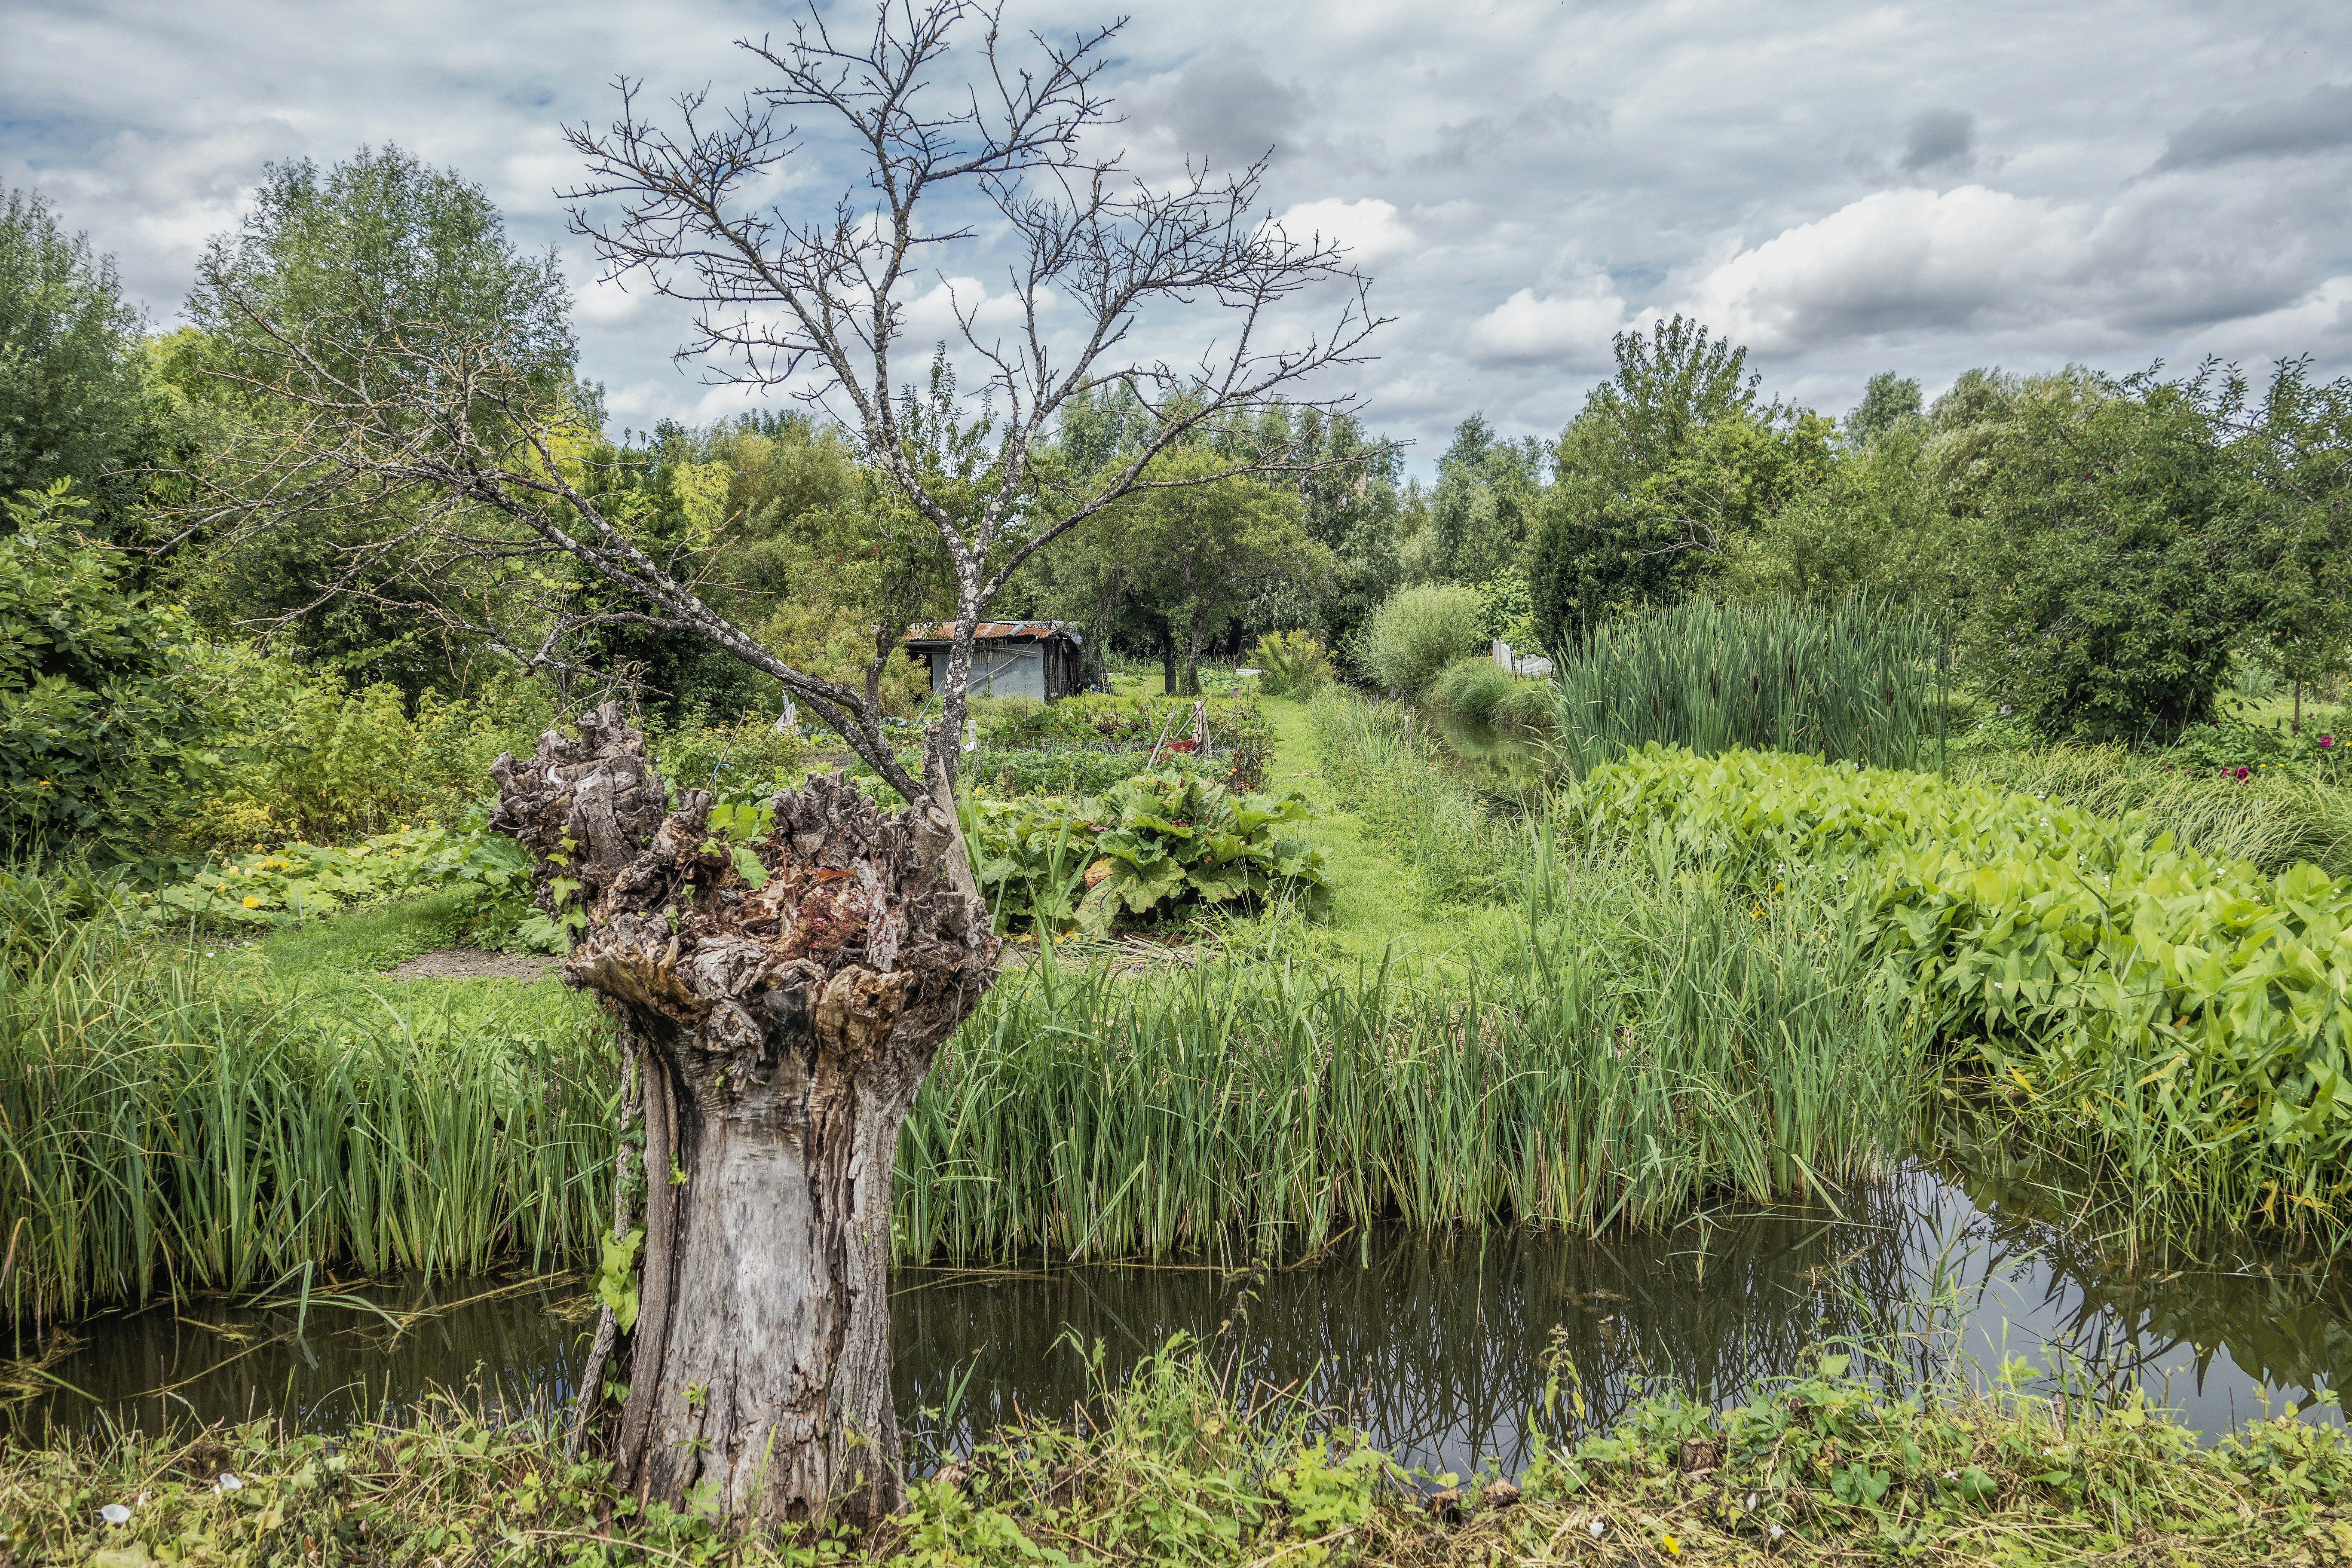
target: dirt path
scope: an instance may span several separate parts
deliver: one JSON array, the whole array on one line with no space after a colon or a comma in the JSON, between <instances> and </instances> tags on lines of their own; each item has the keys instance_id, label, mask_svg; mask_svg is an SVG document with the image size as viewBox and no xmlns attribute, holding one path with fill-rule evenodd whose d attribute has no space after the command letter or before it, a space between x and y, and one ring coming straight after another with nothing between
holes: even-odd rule
<instances>
[{"instance_id":1,"label":"dirt path","mask_svg":"<svg viewBox=\"0 0 2352 1568\"><path fill-rule=\"evenodd\" d=\"M511 953L470 948L442 948L420 953L385 972L386 977L396 980L452 980L491 978L532 982L554 971L556 960L541 954Z\"/></svg>"}]
</instances>

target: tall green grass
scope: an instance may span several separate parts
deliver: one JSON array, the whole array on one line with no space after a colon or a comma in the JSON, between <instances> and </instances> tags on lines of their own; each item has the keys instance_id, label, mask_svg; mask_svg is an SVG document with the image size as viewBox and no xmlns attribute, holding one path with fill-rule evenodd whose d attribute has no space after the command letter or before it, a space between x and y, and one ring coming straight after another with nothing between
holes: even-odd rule
<instances>
[{"instance_id":1,"label":"tall green grass","mask_svg":"<svg viewBox=\"0 0 2352 1568\"><path fill-rule=\"evenodd\" d=\"M2060 797L2105 816L2117 818L2135 811L2146 814L2152 830L2170 831L2179 843L2218 859L2247 859L2273 876L2302 861L2316 864L2338 879L2352 878L2352 788L2331 782L2312 769L2270 768L2244 781L2219 776L2212 769L2190 771L2118 745L1970 749L1952 755L1950 773L1959 782L2000 790Z\"/></svg>"},{"instance_id":2,"label":"tall green grass","mask_svg":"<svg viewBox=\"0 0 2352 1568\"><path fill-rule=\"evenodd\" d=\"M71 1318L98 1306L218 1290L320 1287L333 1272L472 1271L514 1258L547 1264L580 1257L610 1204L612 1055L586 1006L535 995L501 1007L426 1004L404 988L344 983L277 994L247 966L231 967L143 942L105 914L57 897L47 878L19 876L0 898L0 1314L21 1320Z\"/></svg>"},{"instance_id":3,"label":"tall green grass","mask_svg":"<svg viewBox=\"0 0 2352 1568\"><path fill-rule=\"evenodd\" d=\"M1667 609L1627 616L1604 625L1580 647L1569 649L1559 672L1558 729L1563 762L1578 773L1653 741L1710 755L1736 747L1821 754L1837 760L1909 767L1931 752L1937 736L1938 636L1932 623L1857 599L1824 610L1791 603L1751 606L1693 600Z\"/></svg>"},{"instance_id":4,"label":"tall green grass","mask_svg":"<svg viewBox=\"0 0 2352 1568\"><path fill-rule=\"evenodd\" d=\"M1710 1202L1827 1194L1892 1163L1921 1081L1919 1055L1865 994L1864 963L1850 928L1801 900L1770 910L1627 860L1548 878L1549 848L1538 842L1518 864L1538 868L1514 935L1469 966L1475 978L1383 964L1347 975L1241 958L1146 978L1043 963L1004 980L922 1090L901 1140L896 1234L899 1257L968 1263L1024 1256L1165 1255L1189 1249L1309 1250L1376 1218L1426 1230L1508 1223L1598 1228L1660 1224Z\"/></svg>"}]
</instances>

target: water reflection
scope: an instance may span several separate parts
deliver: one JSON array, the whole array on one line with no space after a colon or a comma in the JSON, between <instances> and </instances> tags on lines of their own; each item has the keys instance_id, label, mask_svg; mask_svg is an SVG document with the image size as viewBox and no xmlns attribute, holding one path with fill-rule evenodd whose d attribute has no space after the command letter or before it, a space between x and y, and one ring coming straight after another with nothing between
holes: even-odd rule
<instances>
[{"instance_id":1,"label":"water reflection","mask_svg":"<svg viewBox=\"0 0 2352 1568\"><path fill-rule=\"evenodd\" d=\"M1492 785L1520 791L1540 787L1558 767L1558 760L1539 738L1522 731L1471 722L1450 714L1435 713L1431 717L1454 753L1474 764Z\"/></svg>"},{"instance_id":2,"label":"water reflection","mask_svg":"<svg viewBox=\"0 0 2352 1568\"><path fill-rule=\"evenodd\" d=\"M1348 1415L1410 1465L1466 1471L1485 1456L1519 1464L1554 1338L1575 1363L1591 1418L1610 1422L1646 1388L1671 1384L1721 1401L1810 1367L1827 1346L1895 1336L1915 1373L1958 1353L1989 1373L2018 1354L2113 1387L2136 1381L2209 1433L2261 1412L2256 1388L2301 1404L2352 1363L2352 1301L2340 1271L2268 1258L2217 1268L2129 1267L2014 1208L1998 1181L1964 1187L1920 1172L1852 1196L1841 1208L1714 1215L1658 1235L1597 1239L1504 1230L1437 1237L1359 1232L1322 1257L1241 1279L1210 1268L1093 1265L1016 1272L900 1271L893 1305L897 1392L907 1422L955 1445L1015 1412L1060 1415L1095 1392L1087 1348L1100 1342L1103 1375L1114 1380L1180 1329L1200 1339L1244 1382L1290 1388ZM71 1386L18 1406L16 1429L34 1437L48 1424L88 1430L104 1417L146 1426L275 1412L310 1430L400 1412L446 1387L509 1411L545 1408L569 1398L589 1327L583 1288L575 1279L375 1290L387 1315L315 1305L299 1337L292 1311L155 1311L80 1324L81 1345L46 1370ZM955 1404L950 1423L923 1414Z\"/></svg>"}]
</instances>

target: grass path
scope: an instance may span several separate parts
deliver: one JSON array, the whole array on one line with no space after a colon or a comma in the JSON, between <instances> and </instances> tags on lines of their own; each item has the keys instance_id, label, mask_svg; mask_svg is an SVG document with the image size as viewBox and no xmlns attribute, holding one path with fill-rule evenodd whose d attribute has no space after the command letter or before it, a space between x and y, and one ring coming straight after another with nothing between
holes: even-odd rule
<instances>
[{"instance_id":1,"label":"grass path","mask_svg":"<svg viewBox=\"0 0 2352 1568\"><path fill-rule=\"evenodd\" d=\"M1360 817L1343 807L1322 771L1318 740L1305 704L1288 698L1261 698L1260 708L1275 733L1265 785L1274 792L1297 790L1324 815L1307 826L1303 836L1323 852L1334 892L1332 920L1320 935L1341 954L1377 962L1393 942L1397 955L1456 960L1479 944L1507 913L1497 910L1433 909L1415 869L1378 843Z\"/></svg>"}]
</instances>

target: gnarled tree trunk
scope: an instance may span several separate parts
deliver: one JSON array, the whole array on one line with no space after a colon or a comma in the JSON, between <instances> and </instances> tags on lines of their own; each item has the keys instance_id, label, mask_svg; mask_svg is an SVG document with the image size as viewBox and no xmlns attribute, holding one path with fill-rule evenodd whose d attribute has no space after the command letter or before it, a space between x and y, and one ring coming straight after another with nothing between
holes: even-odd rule
<instances>
[{"instance_id":1,"label":"gnarled tree trunk","mask_svg":"<svg viewBox=\"0 0 2352 1568\"><path fill-rule=\"evenodd\" d=\"M642 1075L644 1248L636 1319L614 1352L617 1405L586 1386L597 1442L631 1493L753 1524L799 1523L836 1512L867 1521L897 1507L903 1489L889 1376L887 1282L893 1161L900 1124L940 1045L992 983L996 948L982 903L941 875L957 845L952 816L932 801L886 815L837 774L775 797L775 829L753 847L764 881L708 837L709 795L686 789L671 811L638 733L611 702L580 720L580 740L544 735L529 763L499 760L497 826L525 843L541 867L542 908L584 908L589 919L562 972L567 984L594 991L627 1030Z\"/></svg>"}]
</instances>

